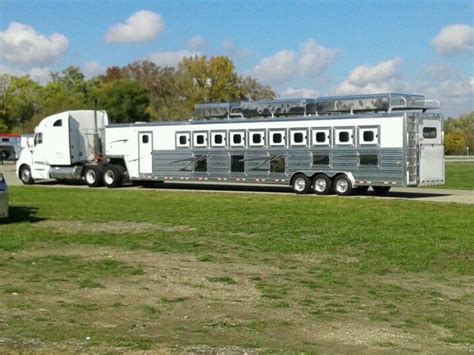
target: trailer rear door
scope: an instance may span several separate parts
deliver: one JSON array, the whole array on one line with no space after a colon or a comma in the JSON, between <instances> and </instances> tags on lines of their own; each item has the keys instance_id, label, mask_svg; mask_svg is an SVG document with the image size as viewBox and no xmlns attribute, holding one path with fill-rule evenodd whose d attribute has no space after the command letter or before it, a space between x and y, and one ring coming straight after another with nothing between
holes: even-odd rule
<instances>
[{"instance_id":1,"label":"trailer rear door","mask_svg":"<svg viewBox=\"0 0 474 355\"><path fill-rule=\"evenodd\" d=\"M419 123L419 128L418 132L419 140L419 163L420 185L427 185L443 183L445 179L444 158L444 150L442 132L442 126L441 119L421 119Z\"/></svg>"}]
</instances>

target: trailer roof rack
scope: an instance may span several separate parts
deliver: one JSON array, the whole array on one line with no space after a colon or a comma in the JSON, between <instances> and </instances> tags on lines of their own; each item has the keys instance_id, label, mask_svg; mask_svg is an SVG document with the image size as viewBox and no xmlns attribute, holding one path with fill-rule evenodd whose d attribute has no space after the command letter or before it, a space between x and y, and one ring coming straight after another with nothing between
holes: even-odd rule
<instances>
[{"instance_id":1,"label":"trailer roof rack","mask_svg":"<svg viewBox=\"0 0 474 355\"><path fill-rule=\"evenodd\" d=\"M194 113L196 117L203 119L243 118L289 116L304 116L313 115L320 116L345 114L389 112L407 110L421 110L424 112L429 109L436 109L440 108L440 104L438 100L426 100L424 95L395 93L384 93L382 94L358 95L323 97L315 99L308 98L294 99L283 99L227 103L217 103L197 104L194 108Z\"/></svg>"},{"instance_id":2,"label":"trailer roof rack","mask_svg":"<svg viewBox=\"0 0 474 355\"><path fill-rule=\"evenodd\" d=\"M421 110L425 111L429 109L436 109L440 108L440 104L438 100L426 100L423 95L395 93L385 93L381 94L359 95L324 97L317 98L317 111L319 115L365 112L388 112L404 110Z\"/></svg>"}]
</instances>

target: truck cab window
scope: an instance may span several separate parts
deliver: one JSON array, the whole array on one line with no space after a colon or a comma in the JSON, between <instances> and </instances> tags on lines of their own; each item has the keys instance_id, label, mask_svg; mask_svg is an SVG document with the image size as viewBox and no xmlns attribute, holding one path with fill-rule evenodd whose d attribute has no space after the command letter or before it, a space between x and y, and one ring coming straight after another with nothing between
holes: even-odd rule
<instances>
[{"instance_id":1,"label":"truck cab window","mask_svg":"<svg viewBox=\"0 0 474 355\"><path fill-rule=\"evenodd\" d=\"M60 120L55 121L53 125L53 127L62 127L62 119L58 119Z\"/></svg>"},{"instance_id":2,"label":"truck cab window","mask_svg":"<svg viewBox=\"0 0 474 355\"><path fill-rule=\"evenodd\" d=\"M34 146L37 146L38 144L42 144L43 140L43 136L41 132L39 133L37 133L34 138Z\"/></svg>"}]
</instances>

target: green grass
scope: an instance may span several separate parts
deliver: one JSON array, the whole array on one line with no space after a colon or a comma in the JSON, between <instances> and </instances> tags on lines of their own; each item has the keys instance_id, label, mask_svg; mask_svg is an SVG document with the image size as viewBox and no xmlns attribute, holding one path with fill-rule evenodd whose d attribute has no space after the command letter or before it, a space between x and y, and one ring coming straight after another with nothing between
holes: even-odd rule
<instances>
[{"instance_id":1,"label":"green grass","mask_svg":"<svg viewBox=\"0 0 474 355\"><path fill-rule=\"evenodd\" d=\"M370 327L410 333L410 337L398 336L365 345L395 348L412 346L396 343L404 339L432 339L432 350L454 343L463 346L474 343L470 314L474 301L466 286L474 272L473 254L474 206L393 200L349 199L334 197L309 198L295 195L270 195L121 190L11 187L11 223L0 225L0 330L3 338L14 343L36 339L48 344L80 344L114 351L118 346L128 349L156 349L157 344L182 347L206 344L211 347L228 346L253 347L286 352L312 351L363 352L368 348L344 348L344 339L325 348L325 340L317 338L321 329L333 329L333 324L358 324L358 328ZM108 230L107 225L120 223L136 227L129 234ZM443 330L433 334L433 325ZM147 223L147 228L140 230L140 223ZM158 227L154 230L149 228L150 223ZM90 335L88 345L82 343Z\"/></svg>"},{"instance_id":2,"label":"green grass","mask_svg":"<svg viewBox=\"0 0 474 355\"><path fill-rule=\"evenodd\" d=\"M433 187L449 189L455 189L474 190L474 163L454 163L446 162L445 169L446 181L445 185L439 186L433 186Z\"/></svg>"}]
</instances>

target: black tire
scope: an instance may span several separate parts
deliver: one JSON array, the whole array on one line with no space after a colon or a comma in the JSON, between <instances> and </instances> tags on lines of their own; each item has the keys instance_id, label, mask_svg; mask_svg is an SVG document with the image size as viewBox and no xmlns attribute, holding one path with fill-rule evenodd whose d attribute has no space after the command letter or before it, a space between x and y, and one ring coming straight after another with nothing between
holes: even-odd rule
<instances>
[{"instance_id":1,"label":"black tire","mask_svg":"<svg viewBox=\"0 0 474 355\"><path fill-rule=\"evenodd\" d=\"M364 194L368 191L369 187L370 186L359 186L355 188L354 188L353 192L356 194Z\"/></svg>"},{"instance_id":2,"label":"black tire","mask_svg":"<svg viewBox=\"0 0 474 355\"><path fill-rule=\"evenodd\" d=\"M123 172L124 170L121 166L113 165L109 165L104 168L104 176L103 174L104 182L105 186L109 188L114 188L122 186L124 176Z\"/></svg>"},{"instance_id":3,"label":"black tire","mask_svg":"<svg viewBox=\"0 0 474 355\"><path fill-rule=\"evenodd\" d=\"M385 195L390 191L391 187L389 186L372 186L372 188L375 194L378 195Z\"/></svg>"},{"instance_id":4,"label":"black tire","mask_svg":"<svg viewBox=\"0 0 474 355\"><path fill-rule=\"evenodd\" d=\"M304 194L308 193L311 189L311 182L309 178L306 175L302 174L298 174L293 177L291 186L293 190L296 194Z\"/></svg>"},{"instance_id":5,"label":"black tire","mask_svg":"<svg viewBox=\"0 0 474 355\"><path fill-rule=\"evenodd\" d=\"M353 190L353 187L351 182L347 176L345 175L338 175L334 181L334 190L338 195L342 196L346 196L351 194Z\"/></svg>"},{"instance_id":6,"label":"black tire","mask_svg":"<svg viewBox=\"0 0 474 355\"><path fill-rule=\"evenodd\" d=\"M32 178L30 166L24 165L20 167L19 176L23 184L28 185L34 184L34 179Z\"/></svg>"},{"instance_id":7,"label":"black tire","mask_svg":"<svg viewBox=\"0 0 474 355\"><path fill-rule=\"evenodd\" d=\"M333 183L332 181L327 175L323 174L317 174L313 179L312 188L315 193L319 195L327 195L333 192Z\"/></svg>"},{"instance_id":8,"label":"black tire","mask_svg":"<svg viewBox=\"0 0 474 355\"><path fill-rule=\"evenodd\" d=\"M98 187L103 185L103 171L100 166L95 165L85 166L83 174L83 178L86 184L90 187Z\"/></svg>"}]
</instances>

